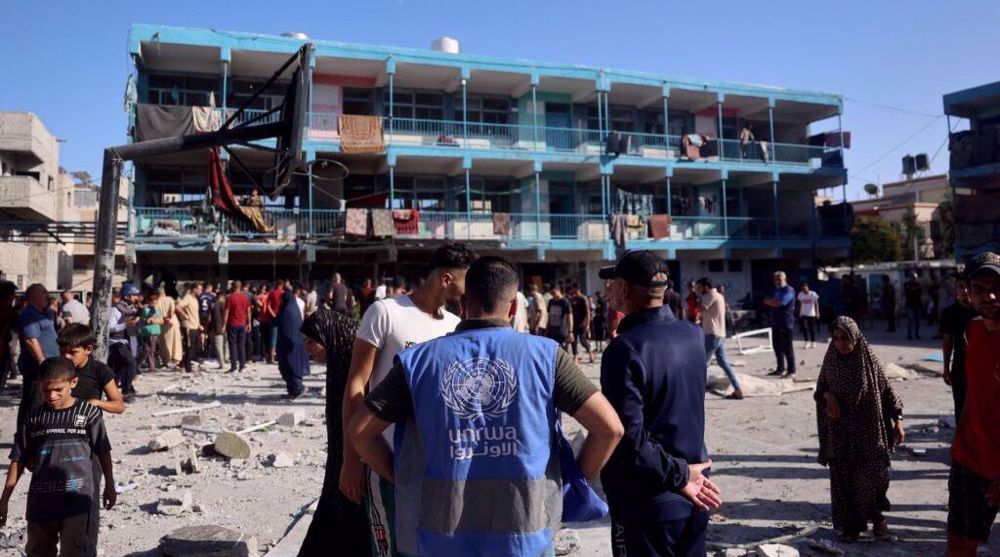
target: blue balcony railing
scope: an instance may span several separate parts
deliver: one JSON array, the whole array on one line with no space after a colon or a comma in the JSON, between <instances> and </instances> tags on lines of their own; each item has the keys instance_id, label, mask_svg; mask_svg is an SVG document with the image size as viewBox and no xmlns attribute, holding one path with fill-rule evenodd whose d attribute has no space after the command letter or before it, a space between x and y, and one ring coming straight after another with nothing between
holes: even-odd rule
<instances>
[{"instance_id":1,"label":"blue balcony railing","mask_svg":"<svg viewBox=\"0 0 1000 557\"><path fill-rule=\"evenodd\" d=\"M344 238L346 220L344 211L265 208L262 215L264 230L247 219L227 217L221 213L194 207L171 208L136 208L132 210L132 239L136 242L192 241L217 242L292 242L310 239ZM509 213L446 211L420 211L417 218L404 225L397 224L395 235L398 239L544 242L575 241L577 246L607 243L612 239L607 222L599 215L536 213ZM816 237L816 232L809 222L788 220L776 222L772 219L745 217L673 216L667 241L705 240L768 240ZM644 225L626 229L626 237L630 243L652 242Z\"/></svg>"}]
</instances>

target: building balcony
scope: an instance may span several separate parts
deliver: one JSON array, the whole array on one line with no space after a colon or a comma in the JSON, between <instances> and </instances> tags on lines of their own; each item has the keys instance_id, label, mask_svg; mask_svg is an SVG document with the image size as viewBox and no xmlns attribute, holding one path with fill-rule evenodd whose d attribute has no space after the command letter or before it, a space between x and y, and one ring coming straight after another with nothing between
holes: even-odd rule
<instances>
[{"instance_id":1,"label":"building balcony","mask_svg":"<svg viewBox=\"0 0 1000 557\"><path fill-rule=\"evenodd\" d=\"M952 178L979 178L1000 175L1000 125L978 127L980 128L952 133L949 138L950 162L950 169Z\"/></svg>"},{"instance_id":2,"label":"building balcony","mask_svg":"<svg viewBox=\"0 0 1000 557\"><path fill-rule=\"evenodd\" d=\"M544 153L598 156L605 153L606 145L598 130L588 129L506 124L403 118L383 118L383 132L386 143L391 146L514 152L529 154ZM756 164L774 163L814 167L843 167L841 148L799 144L758 142L742 145L735 139L706 139L701 146L693 146L681 136L632 132L619 132L624 139L622 156L650 159L670 159L685 162L732 162ZM310 116L309 137L314 140L340 142L336 115L312 112Z\"/></svg>"},{"instance_id":3,"label":"building balcony","mask_svg":"<svg viewBox=\"0 0 1000 557\"><path fill-rule=\"evenodd\" d=\"M0 208L6 215L26 220L44 220L51 221L57 219L55 194L42 185L38 180L30 176L0 176Z\"/></svg>"},{"instance_id":4,"label":"building balcony","mask_svg":"<svg viewBox=\"0 0 1000 557\"><path fill-rule=\"evenodd\" d=\"M309 241L385 239L390 238L403 241L447 240L493 242L502 248L525 249L545 244L548 249L604 249L611 245L612 239L609 224L600 215L535 213L514 213L443 211L412 211L403 216L397 210L391 234L382 231L380 236L373 236L370 227L368 236L353 236L347 233L347 213L337 210L267 209L262 214L263 229L246 219L235 219L194 208L136 208L131 212L130 241L135 244L164 244L177 243L215 245L238 243L275 243L284 244ZM846 241L846 237L822 237L818 224L806 222L783 222L743 216L726 217L676 216L671 219L668 237L651 239L646 222L638 221L623 231L629 247L655 247L666 242L682 249L687 241L693 249L730 241L770 246L776 241L796 243L821 239Z\"/></svg>"}]
</instances>

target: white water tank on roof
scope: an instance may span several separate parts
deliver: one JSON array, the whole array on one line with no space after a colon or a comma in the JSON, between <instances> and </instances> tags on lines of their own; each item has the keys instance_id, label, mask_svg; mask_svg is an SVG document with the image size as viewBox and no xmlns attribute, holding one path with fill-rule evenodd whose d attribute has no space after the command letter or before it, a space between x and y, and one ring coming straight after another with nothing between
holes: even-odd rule
<instances>
[{"instance_id":1,"label":"white water tank on roof","mask_svg":"<svg viewBox=\"0 0 1000 557\"><path fill-rule=\"evenodd\" d=\"M300 32L286 32L281 34L282 37L292 38L298 40L306 40L310 37L306 33Z\"/></svg>"},{"instance_id":2,"label":"white water tank on roof","mask_svg":"<svg viewBox=\"0 0 1000 557\"><path fill-rule=\"evenodd\" d=\"M432 41L431 48L432 50L447 53L456 54L460 52L460 44L458 40L449 36L442 36Z\"/></svg>"}]
</instances>

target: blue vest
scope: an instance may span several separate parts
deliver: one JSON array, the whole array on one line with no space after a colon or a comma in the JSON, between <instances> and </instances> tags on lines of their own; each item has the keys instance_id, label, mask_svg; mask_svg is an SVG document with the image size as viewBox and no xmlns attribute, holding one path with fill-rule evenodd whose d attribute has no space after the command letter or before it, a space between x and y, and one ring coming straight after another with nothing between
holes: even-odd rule
<instances>
[{"instance_id":1,"label":"blue vest","mask_svg":"<svg viewBox=\"0 0 1000 557\"><path fill-rule=\"evenodd\" d=\"M514 332L510 328L493 327L453 333L404 351L399 355L413 399L415 422L426 461L419 484L420 511L416 526L416 542L419 556L540 557L551 544L562 515L562 484L555 426L557 415L553 399L557 345L553 340ZM404 434L396 429L396 470L405 465ZM406 497L404 485L396 498ZM401 530L408 526L397 522Z\"/></svg>"}]
</instances>

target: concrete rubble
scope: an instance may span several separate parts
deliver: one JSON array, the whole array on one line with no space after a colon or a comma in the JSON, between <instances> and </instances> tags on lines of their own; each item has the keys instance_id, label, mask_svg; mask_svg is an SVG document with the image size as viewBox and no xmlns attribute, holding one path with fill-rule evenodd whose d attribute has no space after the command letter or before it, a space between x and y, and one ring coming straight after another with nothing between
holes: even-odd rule
<instances>
[{"instance_id":1,"label":"concrete rubble","mask_svg":"<svg viewBox=\"0 0 1000 557\"><path fill-rule=\"evenodd\" d=\"M580 540L576 530L566 528L559 531L554 538L554 545L555 555L560 556L570 555L576 552L580 549Z\"/></svg>"},{"instance_id":2,"label":"concrete rubble","mask_svg":"<svg viewBox=\"0 0 1000 557\"><path fill-rule=\"evenodd\" d=\"M757 557L800 557L800 552L792 546L781 544L762 544L756 548L756 553Z\"/></svg>"},{"instance_id":3,"label":"concrete rubble","mask_svg":"<svg viewBox=\"0 0 1000 557\"><path fill-rule=\"evenodd\" d=\"M187 511L191 508L193 501L193 497L190 490L185 490L178 496L161 497L156 506L156 512L163 515L174 516L179 515Z\"/></svg>"},{"instance_id":4,"label":"concrete rubble","mask_svg":"<svg viewBox=\"0 0 1000 557\"><path fill-rule=\"evenodd\" d=\"M296 410L282 414L277 421L278 425L289 427L293 427L297 426L305 421L305 411L297 408Z\"/></svg>"},{"instance_id":5,"label":"concrete rubble","mask_svg":"<svg viewBox=\"0 0 1000 557\"><path fill-rule=\"evenodd\" d=\"M185 443L185 439L181 431L173 428L162 433L148 443L147 448L152 451L166 451Z\"/></svg>"},{"instance_id":6,"label":"concrete rubble","mask_svg":"<svg viewBox=\"0 0 1000 557\"><path fill-rule=\"evenodd\" d=\"M294 466L295 462L291 456L284 452L280 452L269 455L268 460L271 467L276 468L288 468Z\"/></svg>"},{"instance_id":7,"label":"concrete rubble","mask_svg":"<svg viewBox=\"0 0 1000 557\"><path fill-rule=\"evenodd\" d=\"M213 525L201 525L184 527L173 531L161 538L158 548L159 555L166 557L258 557L258 543L255 536Z\"/></svg>"}]
</instances>

